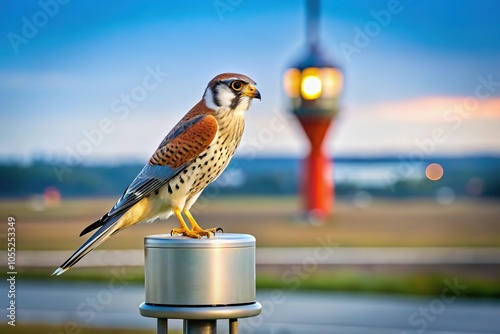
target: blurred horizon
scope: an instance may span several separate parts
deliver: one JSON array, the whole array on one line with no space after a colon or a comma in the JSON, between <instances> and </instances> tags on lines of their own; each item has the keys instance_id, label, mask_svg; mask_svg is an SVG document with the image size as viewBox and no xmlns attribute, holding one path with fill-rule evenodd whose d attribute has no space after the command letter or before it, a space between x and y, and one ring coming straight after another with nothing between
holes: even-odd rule
<instances>
[{"instance_id":1,"label":"blurred horizon","mask_svg":"<svg viewBox=\"0 0 500 334\"><path fill-rule=\"evenodd\" d=\"M446 156L426 158L418 160L387 156L383 157L335 157L331 176L335 184L335 195L337 199L353 203L360 208L368 208L376 199L429 199L441 205L451 205L462 199L479 200L500 199L500 178L498 171L500 156L473 156ZM145 165L141 162L133 162L109 164L79 164L69 165L61 161L46 160L40 159L28 165L8 164L0 162L0 173L4 176L0 182L0 198L9 199L31 199L36 201L55 196L59 199L84 198L118 197L134 177ZM256 198L268 196L278 197L290 197L296 195L300 190L302 158L254 157L234 157L225 172L212 184L206 190L207 196L252 196Z\"/></svg>"},{"instance_id":2,"label":"blurred horizon","mask_svg":"<svg viewBox=\"0 0 500 334\"><path fill-rule=\"evenodd\" d=\"M44 157L55 160L71 159L71 152L79 152L81 163L123 163L129 161L146 161L163 137L200 98L208 81L217 73L233 71L245 73L257 81L263 99L254 103L246 117L247 125L238 156L302 157L308 145L298 124L285 109L286 102L281 86L281 76L302 51L305 43L305 2L301 0L286 2L259 1L219 2L130 2L119 5L94 1L61 3L48 0L37 2L8 2L1 5L0 77L1 159L28 162ZM498 20L500 5L497 1L461 1L451 6L445 1L321 1L321 42L324 49L343 70L346 77L341 112L327 138L324 149L335 156L411 156L417 153L426 157L449 155L500 155L500 26Z\"/></svg>"}]
</instances>

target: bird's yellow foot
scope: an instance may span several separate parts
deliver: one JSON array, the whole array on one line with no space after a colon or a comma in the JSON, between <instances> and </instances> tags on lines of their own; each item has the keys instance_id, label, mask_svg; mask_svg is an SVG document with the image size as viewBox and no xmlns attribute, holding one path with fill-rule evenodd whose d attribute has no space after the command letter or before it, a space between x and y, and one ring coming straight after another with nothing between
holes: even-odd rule
<instances>
[{"instance_id":1,"label":"bird's yellow foot","mask_svg":"<svg viewBox=\"0 0 500 334\"><path fill-rule=\"evenodd\" d=\"M194 226L193 229L193 231L198 232L208 232L214 235L216 234L216 228L214 228L204 229L198 226Z\"/></svg>"},{"instance_id":2,"label":"bird's yellow foot","mask_svg":"<svg viewBox=\"0 0 500 334\"><path fill-rule=\"evenodd\" d=\"M215 228L207 229L205 230L200 228L191 230L183 228L175 228L171 231L171 235L180 234L191 238L195 238L199 239L204 236L208 238L209 238L216 233L216 229Z\"/></svg>"},{"instance_id":3,"label":"bird's yellow foot","mask_svg":"<svg viewBox=\"0 0 500 334\"><path fill-rule=\"evenodd\" d=\"M192 226L192 229L189 229L186 224L179 209L175 209L174 213L178 219L181 226L180 228L175 228L171 231L171 235L179 234L193 238L200 238L203 236L209 238L217 232L223 232L222 228L219 227L217 228L204 229L199 226L189 211L190 210L184 210L185 214Z\"/></svg>"}]
</instances>

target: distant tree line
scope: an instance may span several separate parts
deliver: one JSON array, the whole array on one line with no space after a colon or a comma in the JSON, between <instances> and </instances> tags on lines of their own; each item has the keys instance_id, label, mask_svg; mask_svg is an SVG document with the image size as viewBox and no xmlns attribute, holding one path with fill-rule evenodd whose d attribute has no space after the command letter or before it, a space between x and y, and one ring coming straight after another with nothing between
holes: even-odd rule
<instances>
[{"instance_id":1,"label":"distant tree line","mask_svg":"<svg viewBox=\"0 0 500 334\"><path fill-rule=\"evenodd\" d=\"M143 164L125 164L113 166L87 166L83 165L74 167L60 179L51 164L43 161L35 161L28 165L9 163L0 164L0 198L24 198L40 194L49 187L58 189L63 198L72 197L92 197L119 196L142 168ZM433 197L441 189L446 189L458 197L486 197L495 198L500 197L500 157L444 157L430 159L422 163L438 162L443 166L445 173L439 181L431 181L426 178L405 178L400 175L392 175L393 180L381 186L372 186L346 181L337 181L335 186L337 197L349 197L359 191L364 191L375 197ZM234 158L227 170L211 187L213 191L221 195L270 195L279 196L296 194L300 186L300 171L301 163L300 159L284 158L262 158L256 159ZM348 164L368 167L376 163L401 163L397 158L391 157L365 159L361 158L335 158L335 165Z\"/></svg>"}]
</instances>

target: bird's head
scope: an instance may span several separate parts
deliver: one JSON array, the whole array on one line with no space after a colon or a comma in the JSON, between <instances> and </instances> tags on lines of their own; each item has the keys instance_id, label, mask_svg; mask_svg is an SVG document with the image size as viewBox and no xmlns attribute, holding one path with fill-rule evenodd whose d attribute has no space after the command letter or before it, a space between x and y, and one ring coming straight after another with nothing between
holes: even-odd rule
<instances>
[{"instance_id":1,"label":"bird's head","mask_svg":"<svg viewBox=\"0 0 500 334\"><path fill-rule=\"evenodd\" d=\"M251 100L255 98L261 99L260 93L255 86L257 85L252 79L244 75L235 73L224 73L217 76L210 81L203 96L206 106L216 111L220 109L243 112L250 108Z\"/></svg>"}]
</instances>

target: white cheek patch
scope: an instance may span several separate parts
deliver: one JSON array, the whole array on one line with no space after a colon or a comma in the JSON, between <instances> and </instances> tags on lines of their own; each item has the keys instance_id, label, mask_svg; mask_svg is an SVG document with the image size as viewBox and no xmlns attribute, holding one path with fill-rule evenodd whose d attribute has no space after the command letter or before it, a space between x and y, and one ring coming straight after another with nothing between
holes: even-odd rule
<instances>
[{"instance_id":1,"label":"white cheek patch","mask_svg":"<svg viewBox=\"0 0 500 334\"><path fill-rule=\"evenodd\" d=\"M204 95L204 100L207 107L213 110L216 110L220 107L215 104L213 96L211 89L207 88Z\"/></svg>"},{"instance_id":2,"label":"white cheek patch","mask_svg":"<svg viewBox=\"0 0 500 334\"><path fill-rule=\"evenodd\" d=\"M217 95L219 99L221 106L225 108L229 108L231 105L234 98L236 97L234 93L232 92L227 88L222 85L220 85L216 88L217 90Z\"/></svg>"}]
</instances>

